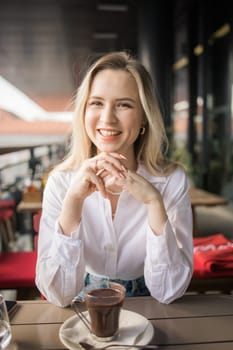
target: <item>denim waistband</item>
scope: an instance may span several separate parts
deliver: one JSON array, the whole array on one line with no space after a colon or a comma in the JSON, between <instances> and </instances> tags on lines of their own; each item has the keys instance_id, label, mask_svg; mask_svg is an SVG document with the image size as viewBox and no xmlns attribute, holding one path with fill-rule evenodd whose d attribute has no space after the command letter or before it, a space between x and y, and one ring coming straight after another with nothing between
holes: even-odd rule
<instances>
[{"instance_id":1,"label":"denim waistband","mask_svg":"<svg viewBox=\"0 0 233 350\"><path fill-rule=\"evenodd\" d=\"M93 287L103 288L107 286L108 282L113 282L121 284L125 287L126 291L126 295L127 297L140 296L146 296L150 295L150 293L145 284L144 276L142 276L136 279L132 280L113 279L103 276L105 277L96 276L88 273L86 276L85 281L85 289L89 289L89 288L93 289Z\"/></svg>"}]
</instances>

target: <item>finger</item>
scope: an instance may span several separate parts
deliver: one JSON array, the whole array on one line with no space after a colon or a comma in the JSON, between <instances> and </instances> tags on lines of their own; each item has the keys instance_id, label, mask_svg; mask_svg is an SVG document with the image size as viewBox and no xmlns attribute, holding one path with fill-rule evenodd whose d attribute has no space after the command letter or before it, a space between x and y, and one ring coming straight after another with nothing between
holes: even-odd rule
<instances>
[{"instance_id":1,"label":"finger","mask_svg":"<svg viewBox=\"0 0 233 350\"><path fill-rule=\"evenodd\" d=\"M108 161L116 166L116 167L119 166L119 170L120 170L123 164L122 161L127 159L126 158L126 157L118 153L113 152L111 153L109 153L103 152L99 154L99 159L102 159Z\"/></svg>"},{"instance_id":2,"label":"finger","mask_svg":"<svg viewBox=\"0 0 233 350\"><path fill-rule=\"evenodd\" d=\"M135 172L131 171L132 170L127 170L127 172L125 174L126 179L132 180L133 181L137 181L142 178L142 177Z\"/></svg>"},{"instance_id":3,"label":"finger","mask_svg":"<svg viewBox=\"0 0 233 350\"><path fill-rule=\"evenodd\" d=\"M125 178L125 177L124 173L117 171L116 173L114 170L114 175L111 171L107 171L107 170L103 168L99 170L96 174L96 176L100 176L103 180L106 186L106 181L108 181L108 179L114 179L119 181L120 180L124 180Z\"/></svg>"},{"instance_id":4,"label":"finger","mask_svg":"<svg viewBox=\"0 0 233 350\"><path fill-rule=\"evenodd\" d=\"M98 172L97 170L96 176L100 176L104 171L105 173L105 169L104 168L100 169Z\"/></svg>"},{"instance_id":5,"label":"finger","mask_svg":"<svg viewBox=\"0 0 233 350\"><path fill-rule=\"evenodd\" d=\"M91 172L90 175L90 181L93 188L93 191L98 190L96 191L100 191L103 196L106 197L107 195L104 182L102 178Z\"/></svg>"},{"instance_id":6,"label":"finger","mask_svg":"<svg viewBox=\"0 0 233 350\"><path fill-rule=\"evenodd\" d=\"M92 157L94 158L84 160L82 165L80 169L82 169L83 173L84 172L88 171L86 172L92 171L90 172L96 173L98 170L98 164L97 166L98 158L96 157Z\"/></svg>"},{"instance_id":7,"label":"finger","mask_svg":"<svg viewBox=\"0 0 233 350\"><path fill-rule=\"evenodd\" d=\"M119 159L127 160L127 159L124 155L114 152L110 152L109 154Z\"/></svg>"},{"instance_id":8,"label":"finger","mask_svg":"<svg viewBox=\"0 0 233 350\"><path fill-rule=\"evenodd\" d=\"M126 167L117 159L108 155L105 156L98 159L97 164L98 169L102 169L103 168L108 171L112 173L112 174L116 174L120 172L124 172L126 171Z\"/></svg>"}]
</instances>

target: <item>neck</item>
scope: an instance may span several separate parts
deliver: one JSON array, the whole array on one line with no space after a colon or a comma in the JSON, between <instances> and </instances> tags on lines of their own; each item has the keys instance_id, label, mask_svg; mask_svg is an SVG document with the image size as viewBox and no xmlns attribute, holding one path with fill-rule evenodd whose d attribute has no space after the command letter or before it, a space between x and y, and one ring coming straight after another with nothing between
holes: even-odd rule
<instances>
[{"instance_id":1,"label":"neck","mask_svg":"<svg viewBox=\"0 0 233 350\"><path fill-rule=\"evenodd\" d=\"M133 148L128 154L121 153L127 158L125 162L124 160L123 163L128 169L132 171L136 171L138 166L138 165L134 152Z\"/></svg>"},{"instance_id":2,"label":"neck","mask_svg":"<svg viewBox=\"0 0 233 350\"><path fill-rule=\"evenodd\" d=\"M138 164L136 160L130 162L126 161L125 163L123 162L127 169L133 172L137 172L136 171L138 167Z\"/></svg>"}]
</instances>

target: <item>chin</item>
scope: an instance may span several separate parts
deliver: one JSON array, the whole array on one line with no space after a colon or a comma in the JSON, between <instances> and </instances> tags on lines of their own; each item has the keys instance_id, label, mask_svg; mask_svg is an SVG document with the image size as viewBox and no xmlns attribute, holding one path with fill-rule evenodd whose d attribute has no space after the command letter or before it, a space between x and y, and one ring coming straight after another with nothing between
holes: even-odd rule
<instances>
[{"instance_id":1,"label":"chin","mask_svg":"<svg viewBox=\"0 0 233 350\"><path fill-rule=\"evenodd\" d=\"M103 145L102 147L102 144L99 148L97 145L97 148L98 152L102 152L111 153L115 152L116 153L121 153L119 148L110 146Z\"/></svg>"}]
</instances>

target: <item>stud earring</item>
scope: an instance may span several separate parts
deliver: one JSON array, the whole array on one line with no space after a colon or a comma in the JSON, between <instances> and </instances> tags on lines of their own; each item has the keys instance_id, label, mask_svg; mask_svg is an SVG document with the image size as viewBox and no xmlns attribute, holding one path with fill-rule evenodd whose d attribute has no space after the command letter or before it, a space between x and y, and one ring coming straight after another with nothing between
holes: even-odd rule
<instances>
[{"instance_id":1,"label":"stud earring","mask_svg":"<svg viewBox=\"0 0 233 350\"><path fill-rule=\"evenodd\" d=\"M145 127L141 127L140 130L140 135L143 135L145 132Z\"/></svg>"}]
</instances>

